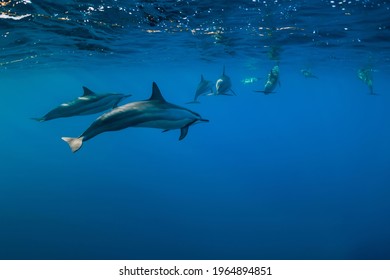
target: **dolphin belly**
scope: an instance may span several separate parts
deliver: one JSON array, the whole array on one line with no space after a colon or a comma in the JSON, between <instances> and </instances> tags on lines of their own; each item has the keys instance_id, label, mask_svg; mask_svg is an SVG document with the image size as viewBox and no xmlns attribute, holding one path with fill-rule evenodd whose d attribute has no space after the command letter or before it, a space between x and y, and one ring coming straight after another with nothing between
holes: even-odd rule
<instances>
[{"instance_id":1,"label":"dolphin belly","mask_svg":"<svg viewBox=\"0 0 390 280\"><path fill-rule=\"evenodd\" d=\"M140 127L155 128L167 130L175 129L179 129L187 125L192 122L194 121L190 119L173 120L165 119L157 119L155 120L147 121L139 124L134 127Z\"/></svg>"},{"instance_id":2,"label":"dolphin belly","mask_svg":"<svg viewBox=\"0 0 390 280\"><path fill-rule=\"evenodd\" d=\"M276 87L276 82L274 83L268 81L265 86L264 91L264 93L269 93L273 92L273 91Z\"/></svg>"},{"instance_id":3,"label":"dolphin belly","mask_svg":"<svg viewBox=\"0 0 390 280\"><path fill-rule=\"evenodd\" d=\"M231 83L230 78L226 77L221 77L221 78L217 80L216 84L217 94L225 94L229 91L231 87Z\"/></svg>"}]
</instances>

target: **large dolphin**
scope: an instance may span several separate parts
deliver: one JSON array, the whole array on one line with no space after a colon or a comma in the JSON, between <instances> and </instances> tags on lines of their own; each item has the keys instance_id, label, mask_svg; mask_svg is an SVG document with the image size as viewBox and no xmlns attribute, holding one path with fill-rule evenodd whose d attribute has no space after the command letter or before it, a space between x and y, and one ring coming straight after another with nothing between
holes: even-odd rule
<instances>
[{"instance_id":1,"label":"large dolphin","mask_svg":"<svg viewBox=\"0 0 390 280\"><path fill-rule=\"evenodd\" d=\"M131 95L117 94L111 93L101 94L97 94L92 91L86 87L82 87L84 92L82 96L75 99L69 102L64 103L55 108L42 117L40 118L33 118L33 119L41 122L59 118L69 117L83 115L93 114L104 111L110 109L115 108L122 99L132 96Z\"/></svg>"},{"instance_id":2,"label":"large dolphin","mask_svg":"<svg viewBox=\"0 0 390 280\"><path fill-rule=\"evenodd\" d=\"M199 103L198 98L200 96L208 92L211 94L215 92L213 90L213 86L212 82L204 79L203 75L201 75L201 79L197 87L193 101L187 102L187 104L192 103Z\"/></svg>"},{"instance_id":3,"label":"large dolphin","mask_svg":"<svg viewBox=\"0 0 390 280\"><path fill-rule=\"evenodd\" d=\"M225 74L225 65L223 68L223 72L219 79L216 82L216 95L232 95L227 92L230 91L235 95L237 94L231 89L231 87L232 85L230 77Z\"/></svg>"},{"instance_id":4,"label":"large dolphin","mask_svg":"<svg viewBox=\"0 0 390 280\"><path fill-rule=\"evenodd\" d=\"M89 128L76 138L62 137L62 139L68 143L72 151L75 152L80 149L83 143L103 132L120 130L129 127L143 127L164 129L163 132L174 129L181 129L180 140L184 139L188 132L189 126L199 122L208 122L208 120L202 118L199 114L179 106L167 102L163 97L156 83L153 81L152 90L152 95L148 100L133 102L117 107L96 119Z\"/></svg>"},{"instance_id":5,"label":"large dolphin","mask_svg":"<svg viewBox=\"0 0 390 280\"><path fill-rule=\"evenodd\" d=\"M268 94L273 93L276 86L278 83L280 86L279 75L279 66L277 65L273 67L268 75L268 76L267 80L264 86L264 90L257 90L254 92L263 92L264 94Z\"/></svg>"}]
</instances>

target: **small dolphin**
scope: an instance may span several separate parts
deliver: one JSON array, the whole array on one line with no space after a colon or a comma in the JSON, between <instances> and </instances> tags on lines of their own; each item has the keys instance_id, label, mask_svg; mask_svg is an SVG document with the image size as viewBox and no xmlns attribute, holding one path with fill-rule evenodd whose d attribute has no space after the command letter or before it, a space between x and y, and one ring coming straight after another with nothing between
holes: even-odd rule
<instances>
[{"instance_id":1,"label":"small dolphin","mask_svg":"<svg viewBox=\"0 0 390 280\"><path fill-rule=\"evenodd\" d=\"M280 86L279 76L279 66L278 65L274 66L268 75L267 81L266 82L264 86L264 90L257 90L254 92L262 92L265 94L275 93L273 91L278 83Z\"/></svg>"},{"instance_id":2,"label":"small dolphin","mask_svg":"<svg viewBox=\"0 0 390 280\"><path fill-rule=\"evenodd\" d=\"M371 95L376 95L373 90L373 79L372 75L373 69L369 67L367 68L363 68L358 70L358 78L364 82L368 87Z\"/></svg>"},{"instance_id":3,"label":"small dolphin","mask_svg":"<svg viewBox=\"0 0 390 280\"><path fill-rule=\"evenodd\" d=\"M240 81L245 85L252 84L257 82L261 79L260 78L254 77L246 77L248 78L244 78Z\"/></svg>"},{"instance_id":4,"label":"small dolphin","mask_svg":"<svg viewBox=\"0 0 390 280\"><path fill-rule=\"evenodd\" d=\"M174 129L180 129L181 133L179 139L180 140L184 139L188 132L189 126L199 122L208 122L208 120L202 118L199 114L179 106L167 102L163 97L156 83L153 81L152 90L152 94L149 100L133 102L117 107L96 119L88 129L81 134L78 138L62 137L62 140L68 143L73 153L79 150L84 142L94 137L103 132L120 130L129 127L143 127L164 129L164 132Z\"/></svg>"},{"instance_id":5,"label":"small dolphin","mask_svg":"<svg viewBox=\"0 0 390 280\"><path fill-rule=\"evenodd\" d=\"M225 65L223 68L223 72L221 76L216 82L216 95L231 95L226 92L230 91L234 94L232 95L237 95L236 94L231 88L232 85L231 80L229 76L225 75Z\"/></svg>"},{"instance_id":6,"label":"small dolphin","mask_svg":"<svg viewBox=\"0 0 390 280\"><path fill-rule=\"evenodd\" d=\"M306 78L313 78L318 79L318 77L313 74L310 69L302 69L301 72L304 76Z\"/></svg>"},{"instance_id":7,"label":"small dolphin","mask_svg":"<svg viewBox=\"0 0 390 280\"><path fill-rule=\"evenodd\" d=\"M93 114L107 110L116 107L121 100L125 98L130 97L132 95L117 94L111 93L101 94L97 94L92 91L86 87L83 87L84 95L69 102L60 105L49 112L44 116L40 118L31 118L41 122L59 118L69 117L83 115Z\"/></svg>"},{"instance_id":8,"label":"small dolphin","mask_svg":"<svg viewBox=\"0 0 390 280\"><path fill-rule=\"evenodd\" d=\"M212 82L204 79L203 75L201 75L201 79L197 87L195 95L193 101L187 102L187 104L192 103L199 103L199 101L197 100L199 96L203 95L208 92L211 94L215 93L214 92L213 90L213 86Z\"/></svg>"}]
</instances>

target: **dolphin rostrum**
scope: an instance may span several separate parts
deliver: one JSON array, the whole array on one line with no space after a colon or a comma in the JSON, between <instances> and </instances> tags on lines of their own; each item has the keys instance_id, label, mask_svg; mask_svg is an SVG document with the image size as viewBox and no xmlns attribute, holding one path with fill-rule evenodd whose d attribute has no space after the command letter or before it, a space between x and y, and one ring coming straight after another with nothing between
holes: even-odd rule
<instances>
[{"instance_id":1,"label":"dolphin rostrum","mask_svg":"<svg viewBox=\"0 0 390 280\"><path fill-rule=\"evenodd\" d=\"M59 118L69 117L83 115L93 114L104 111L110 109L115 108L122 99L132 96L131 95L117 94L115 93L97 94L92 91L86 87L83 87L84 94L82 96L75 99L69 102L64 103L55 108L49 112L44 116L40 118L33 118L33 119L41 122Z\"/></svg>"},{"instance_id":2,"label":"dolphin rostrum","mask_svg":"<svg viewBox=\"0 0 390 280\"><path fill-rule=\"evenodd\" d=\"M102 115L93 122L92 125L77 138L63 137L61 139L68 143L72 151L75 152L79 150L84 142L94 137L103 132L120 130L129 127L143 127L163 129L163 132L174 129L181 129L180 140L184 139L188 132L189 126L199 122L208 122L208 120L202 118L199 114L179 106L167 102L163 97L156 83L153 81L152 90L152 95L148 100L133 102L117 107Z\"/></svg>"},{"instance_id":3,"label":"dolphin rostrum","mask_svg":"<svg viewBox=\"0 0 390 280\"><path fill-rule=\"evenodd\" d=\"M266 82L264 86L264 90L257 90L254 92L262 92L265 94L275 93L274 92L274 90L277 84L281 85L280 84L279 77L279 66L277 65L273 67L268 75L267 81Z\"/></svg>"},{"instance_id":4,"label":"dolphin rostrum","mask_svg":"<svg viewBox=\"0 0 390 280\"><path fill-rule=\"evenodd\" d=\"M231 91L235 96L236 94L231 88L232 85L230 77L225 74L225 65L223 68L223 72L219 79L216 82L216 95L232 95L227 93L229 92L227 91Z\"/></svg>"},{"instance_id":5,"label":"dolphin rostrum","mask_svg":"<svg viewBox=\"0 0 390 280\"><path fill-rule=\"evenodd\" d=\"M199 96L203 95L208 92L211 94L215 93L214 92L213 90L213 86L212 82L204 79L203 75L201 75L201 79L197 87L193 101L187 102L187 104L192 103L199 103L199 101L197 100Z\"/></svg>"}]
</instances>

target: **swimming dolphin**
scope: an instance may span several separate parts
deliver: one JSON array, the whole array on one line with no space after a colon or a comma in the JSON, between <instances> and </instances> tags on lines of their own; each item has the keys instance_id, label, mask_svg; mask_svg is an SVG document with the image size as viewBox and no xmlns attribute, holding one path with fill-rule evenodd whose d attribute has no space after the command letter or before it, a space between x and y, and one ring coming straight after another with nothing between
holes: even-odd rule
<instances>
[{"instance_id":1,"label":"swimming dolphin","mask_svg":"<svg viewBox=\"0 0 390 280\"><path fill-rule=\"evenodd\" d=\"M244 78L240 81L245 85L252 84L257 82L261 79L260 78L254 77L246 77L248 78Z\"/></svg>"},{"instance_id":2,"label":"swimming dolphin","mask_svg":"<svg viewBox=\"0 0 390 280\"><path fill-rule=\"evenodd\" d=\"M69 102L64 103L55 108L49 112L44 116L40 118L33 118L33 119L41 122L59 118L69 117L83 115L93 114L107 110L116 107L121 100L125 98L130 97L132 95L117 94L111 93L101 94L97 94L92 91L86 87L83 87L84 94L82 96L75 99Z\"/></svg>"},{"instance_id":3,"label":"swimming dolphin","mask_svg":"<svg viewBox=\"0 0 390 280\"><path fill-rule=\"evenodd\" d=\"M216 82L216 95L232 95L227 93L230 90L235 96L236 94L231 88L232 85L230 77L225 74L225 65L223 68L223 72L221 76Z\"/></svg>"},{"instance_id":4,"label":"swimming dolphin","mask_svg":"<svg viewBox=\"0 0 390 280\"><path fill-rule=\"evenodd\" d=\"M202 118L199 114L179 106L167 102L163 97L156 83L153 81L152 90L152 95L148 100L133 102L117 107L96 119L88 129L81 134L78 138L62 137L62 140L68 143L73 153L80 149L83 143L103 132L120 130L129 127L143 127L164 129L163 132L174 129L180 129L181 133L179 139L180 140L184 139L188 132L189 126L199 122L208 122L208 120Z\"/></svg>"},{"instance_id":5,"label":"swimming dolphin","mask_svg":"<svg viewBox=\"0 0 390 280\"><path fill-rule=\"evenodd\" d=\"M318 79L318 77L313 74L310 69L301 69L301 73L303 74L305 78L313 78Z\"/></svg>"},{"instance_id":6,"label":"swimming dolphin","mask_svg":"<svg viewBox=\"0 0 390 280\"><path fill-rule=\"evenodd\" d=\"M358 78L364 82L368 87L371 95L376 95L373 90L373 79L372 75L373 69L369 67L367 68L363 68L358 70Z\"/></svg>"},{"instance_id":7,"label":"swimming dolphin","mask_svg":"<svg viewBox=\"0 0 390 280\"><path fill-rule=\"evenodd\" d=\"M264 86L264 90L257 90L254 92L263 92L264 94L268 94L272 93L278 83L280 86L279 75L279 66L277 65L273 67L268 75L268 76L267 80Z\"/></svg>"},{"instance_id":8,"label":"swimming dolphin","mask_svg":"<svg viewBox=\"0 0 390 280\"><path fill-rule=\"evenodd\" d=\"M208 92L212 93L210 94L214 93L213 88L212 82L204 79L203 75L201 75L201 79L197 87L195 95L193 101L187 102L187 104L192 103L198 103L200 102L196 99L200 96Z\"/></svg>"}]
</instances>

